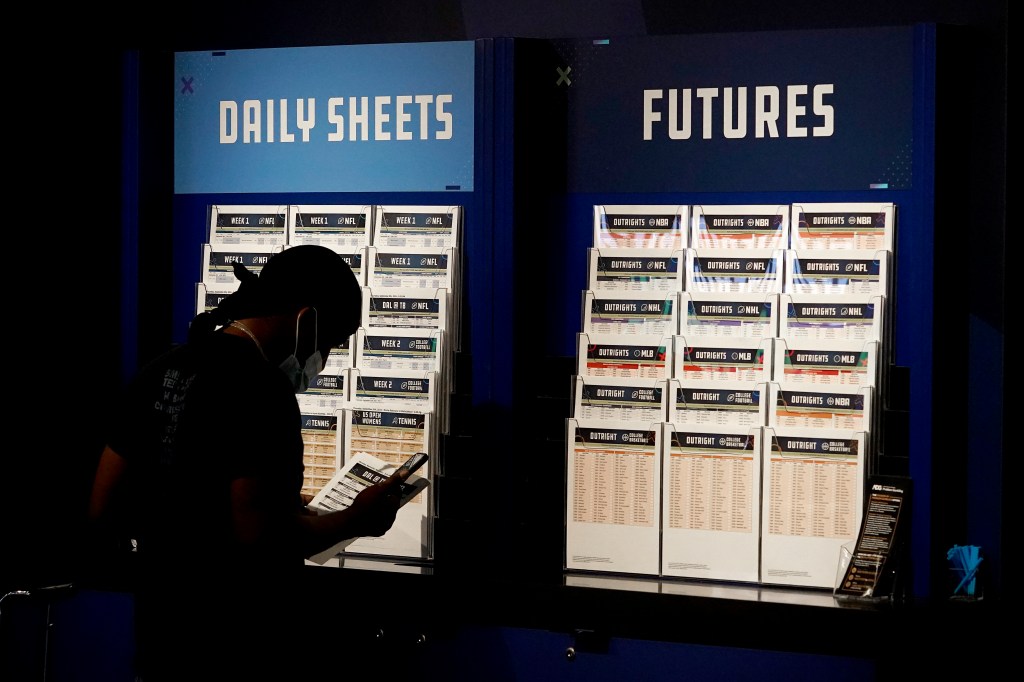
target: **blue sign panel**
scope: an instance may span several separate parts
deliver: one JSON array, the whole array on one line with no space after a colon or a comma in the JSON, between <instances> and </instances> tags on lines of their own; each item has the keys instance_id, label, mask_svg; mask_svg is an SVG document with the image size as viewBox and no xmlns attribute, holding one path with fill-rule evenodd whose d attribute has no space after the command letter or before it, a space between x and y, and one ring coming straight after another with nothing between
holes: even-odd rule
<instances>
[{"instance_id":1,"label":"blue sign panel","mask_svg":"<svg viewBox=\"0 0 1024 682\"><path fill-rule=\"evenodd\" d=\"M175 61L175 193L211 193L409 191L473 191L474 108L474 43L470 41L412 44L360 45L177 53Z\"/></svg>"},{"instance_id":2,"label":"blue sign panel","mask_svg":"<svg viewBox=\"0 0 1024 682\"><path fill-rule=\"evenodd\" d=\"M911 188L912 99L913 95L913 27L823 31L711 34L561 43L558 47L562 62L550 78L568 93L568 190L578 192L826 191Z\"/></svg>"}]
</instances>

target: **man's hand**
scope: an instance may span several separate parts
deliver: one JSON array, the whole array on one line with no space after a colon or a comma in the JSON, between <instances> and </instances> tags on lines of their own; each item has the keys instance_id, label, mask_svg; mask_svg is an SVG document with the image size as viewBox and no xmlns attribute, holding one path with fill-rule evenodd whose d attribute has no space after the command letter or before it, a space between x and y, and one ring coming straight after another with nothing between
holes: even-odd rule
<instances>
[{"instance_id":1,"label":"man's hand","mask_svg":"<svg viewBox=\"0 0 1024 682\"><path fill-rule=\"evenodd\" d=\"M383 535L392 527L400 505L401 484L406 476L397 472L386 480L365 489L356 496L350 507L358 527L360 536L378 537Z\"/></svg>"}]
</instances>

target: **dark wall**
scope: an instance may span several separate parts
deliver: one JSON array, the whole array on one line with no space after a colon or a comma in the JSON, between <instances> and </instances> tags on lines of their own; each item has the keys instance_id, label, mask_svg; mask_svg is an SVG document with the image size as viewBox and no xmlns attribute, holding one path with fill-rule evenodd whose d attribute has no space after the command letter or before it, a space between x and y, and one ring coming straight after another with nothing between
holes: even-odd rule
<instances>
[{"instance_id":1,"label":"dark wall","mask_svg":"<svg viewBox=\"0 0 1024 682\"><path fill-rule=\"evenodd\" d=\"M89 477L101 447L104 407L137 363L163 349L171 338L170 261L159 256L170 242L172 193L171 78L174 51L472 39L498 37L567 38L879 26L928 22L961 27L971 59L941 63L941 68L960 72L954 83L967 83L965 92L939 91L941 101L964 103L956 121L939 120L938 161L961 166L953 185L970 212L966 225L946 220L942 230L969 230L996 245L1005 245L1007 1L910 0L900 3L872 0L855 3L801 0L770 4L753 0L630 0L565 2L480 0L341 2L302 0L293 2L188 0L147 6L112 16L93 6L61 10L23 22L22 50L10 52L7 107L9 205L28 208L11 214L8 247L23 296L8 288L7 348L14 371L8 426L19 430L3 468L5 514L3 539L10 549L0 588L61 582L73 575ZM970 523L1001 527L1002 510L983 507L985 492L968 487L969 464L962 453L936 482L939 492L954 503L940 521L937 541L962 541ZM980 264L965 299L962 322L990 329L1001 338L1005 319L1004 254ZM937 233L949 258L957 234ZM121 287L125 269L137 273L137 286ZM1005 461L997 487L1011 480L1011 462ZM965 388L971 378L960 372L950 385ZM946 154L944 134L960 141ZM1005 564L1013 542L1003 543Z\"/></svg>"}]
</instances>

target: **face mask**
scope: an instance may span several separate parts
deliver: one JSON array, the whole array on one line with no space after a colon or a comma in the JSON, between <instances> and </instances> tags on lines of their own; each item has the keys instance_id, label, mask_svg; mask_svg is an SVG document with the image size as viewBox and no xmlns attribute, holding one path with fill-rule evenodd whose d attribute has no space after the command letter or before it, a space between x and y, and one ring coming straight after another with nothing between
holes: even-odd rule
<instances>
[{"instance_id":1,"label":"face mask","mask_svg":"<svg viewBox=\"0 0 1024 682\"><path fill-rule=\"evenodd\" d=\"M278 366L289 379L296 394L306 391L312 379L322 371L323 365L321 353L317 350L301 365L297 357L298 345L299 323L297 318L296 325L296 340L295 351Z\"/></svg>"},{"instance_id":2,"label":"face mask","mask_svg":"<svg viewBox=\"0 0 1024 682\"><path fill-rule=\"evenodd\" d=\"M304 366L300 366L296 355L292 354L281 363L280 368L288 377L296 393L302 393L307 390L309 385L313 378L319 374L323 369L321 353L316 350L306 361Z\"/></svg>"}]
</instances>

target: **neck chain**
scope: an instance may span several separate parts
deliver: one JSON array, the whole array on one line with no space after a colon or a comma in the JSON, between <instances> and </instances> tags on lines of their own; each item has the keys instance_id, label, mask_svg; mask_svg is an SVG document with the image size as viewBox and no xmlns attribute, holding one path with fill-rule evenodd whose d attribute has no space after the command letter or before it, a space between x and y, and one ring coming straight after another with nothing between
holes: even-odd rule
<instances>
[{"instance_id":1,"label":"neck chain","mask_svg":"<svg viewBox=\"0 0 1024 682\"><path fill-rule=\"evenodd\" d=\"M268 359L258 339L249 328L239 321L233 321L228 325L238 329L245 333L253 342L265 360L269 360Z\"/></svg>"}]
</instances>

